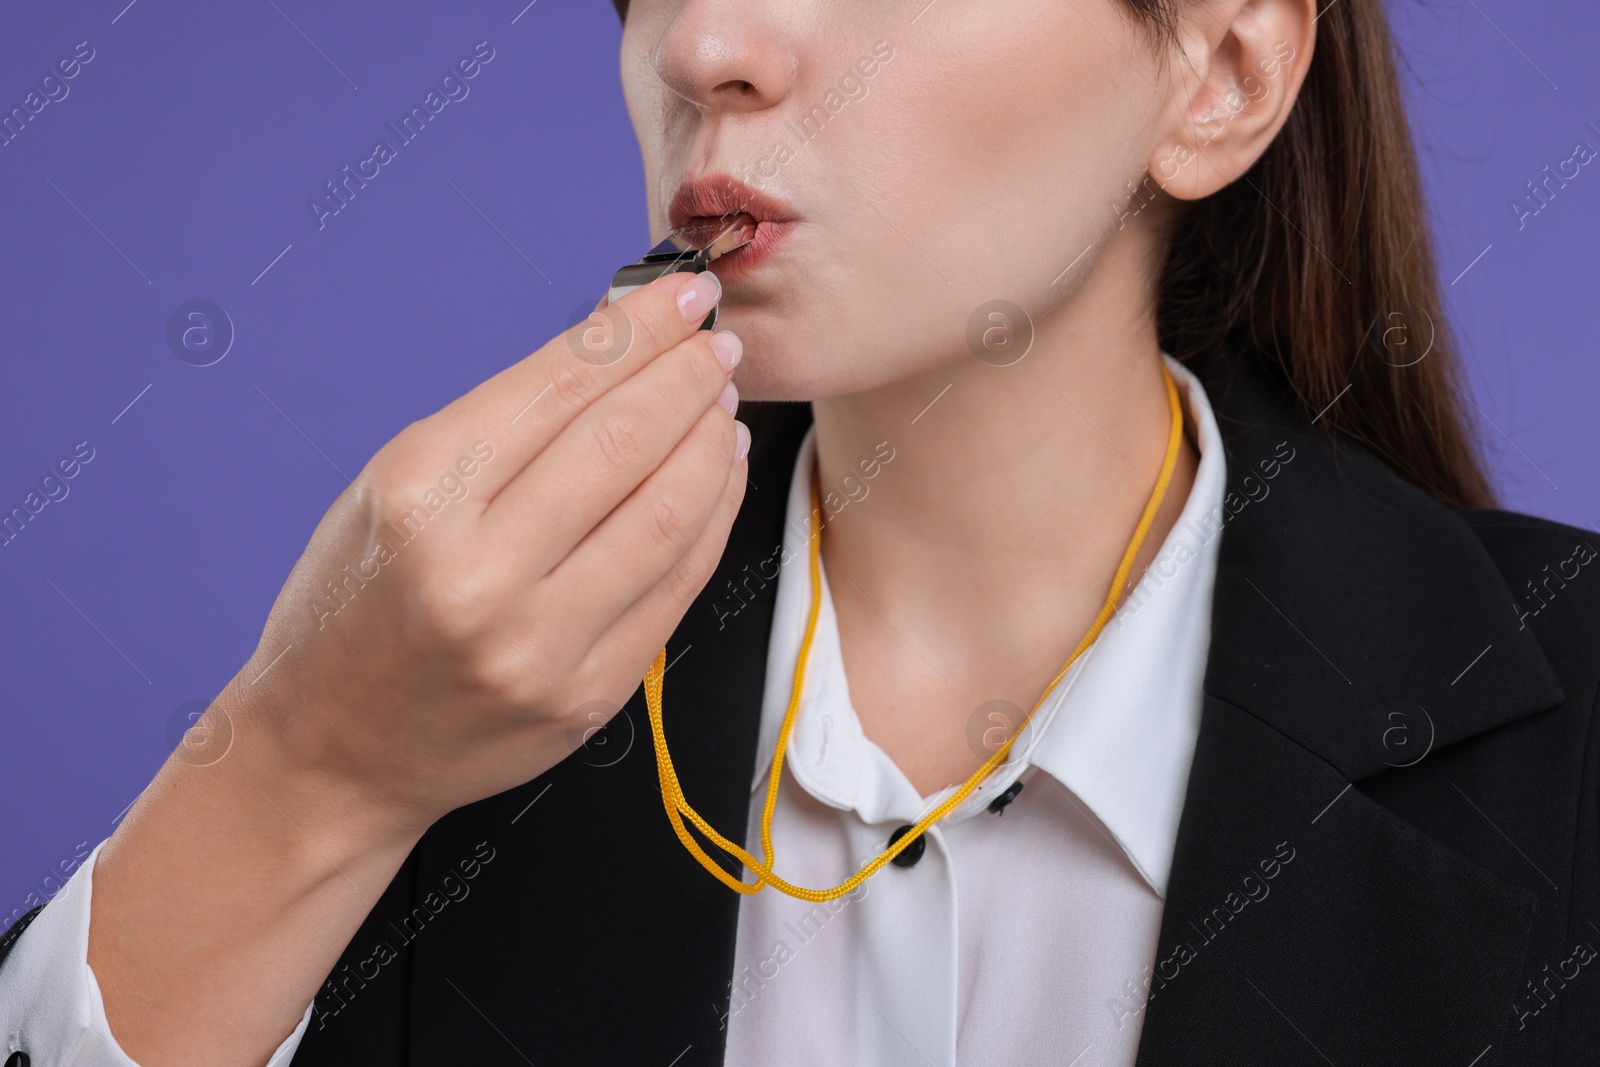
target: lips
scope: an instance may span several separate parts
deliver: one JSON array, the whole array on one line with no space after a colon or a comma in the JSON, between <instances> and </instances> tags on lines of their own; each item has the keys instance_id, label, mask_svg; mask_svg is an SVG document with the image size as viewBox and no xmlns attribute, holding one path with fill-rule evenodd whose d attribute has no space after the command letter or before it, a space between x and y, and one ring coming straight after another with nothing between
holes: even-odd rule
<instances>
[{"instance_id":1,"label":"lips","mask_svg":"<svg viewBox=\"0 0 1600 1067\"><path fill-rule=\"evenodd\" d=\"M760 262L770 257L799 220L798 212L786 202L755 189L729 175L709 174L695 180L681 182L668 205L668 221L697 247L703 247L726 231L734 230L735 242L749 240L716 260L712 269L724 280L751 270Z\"/></svg>"}]
</instances>

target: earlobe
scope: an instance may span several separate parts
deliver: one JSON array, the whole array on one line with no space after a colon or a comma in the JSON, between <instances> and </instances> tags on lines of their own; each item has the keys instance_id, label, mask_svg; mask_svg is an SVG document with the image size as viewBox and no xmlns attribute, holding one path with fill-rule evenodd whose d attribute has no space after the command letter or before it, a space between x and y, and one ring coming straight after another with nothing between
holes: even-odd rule
<instances>
[{"instance_id":1,"label":"earlobe","mask_svg":"<svg viewBox=\"0 0 1600 1067\"><path fill-rule=\"evenodd\" d=\"M1184 199L1179 182L1180 177L1197 165L1198 154L1190 144L1182 141L1178 141L1167 145L1152 167L1151 171L1163 190Z\"/></svg>"}]
</instances>

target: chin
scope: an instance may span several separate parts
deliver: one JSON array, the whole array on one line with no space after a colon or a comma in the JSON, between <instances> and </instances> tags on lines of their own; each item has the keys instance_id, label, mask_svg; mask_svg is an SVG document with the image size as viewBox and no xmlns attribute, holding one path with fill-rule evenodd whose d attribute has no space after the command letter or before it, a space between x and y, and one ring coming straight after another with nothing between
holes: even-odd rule
<instances>
[{"instance_id":1,"label":"chin","mask_svg":"<svg viewBox=\"0 0 1600 1067\"><path fill-rule=\"evenodd\" d=\"M937 336L920 336L908 340L905 325L887 322L874 315L858 321L846 313L841 321L839 316L796 315L793 303L775 307L751 307L733 303L720 314L718 326L734 331L744 343L745 355L732 377L741 399L753 401L809 401L878 389L927 370L929 364L942 362Z\"/></svg>"},{"instance_id":2,"label":"chin","mask_svg":"<svg viewBox=\"0 0 1600 1067\"><path fill-rule=\"evenodd\" d=\"M718 326L735 332L744 344L745 355L731 377L742 401L804 401L849 388L841 368L830 367L825 356L819 361L815 347L798 339L799 332L786 317L769 311L731 306L719 314Z\"/></svg>"},{"instance_id":3,"label":"chin","mask_svg":"<svg viewBox=\"0 0 1600 1067\"><path fill-rule=\"evenodd\" d=\"M737 327L731 327L745 340L746 354L732 377L742 401L808 401L870 390L895 380L899 375L879 372L839 350L836 341L832 346L800 344L793 341L759 343Z\"/></svg>"},{"instance_id":4,"label":"chin","mask_svg":"<svg viewBox=\"0 0 1600 1067\"><path fill-rule=\"evenodd\" d=\"M847 387L841 389L836 378L819 372L817 368L801 368L798 353L774 353L764 349L759 359L747 350L747 354L732 377L741 401L808 401L840 392L850 391Z\"/></svg>"}]
</instances>

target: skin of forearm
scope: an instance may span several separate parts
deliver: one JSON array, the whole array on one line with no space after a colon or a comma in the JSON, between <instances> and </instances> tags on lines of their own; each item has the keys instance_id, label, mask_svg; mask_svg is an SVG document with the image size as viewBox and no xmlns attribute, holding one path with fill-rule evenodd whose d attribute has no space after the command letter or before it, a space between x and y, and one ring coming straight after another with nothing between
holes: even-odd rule
<instances>
[{"instance_id":1,"label":"skin of forearm","mask_svg":"<svg viewBox=\"0 0 1600 1067\"><path fill-rule=\"evenodd\" d=\"M88 959L99 985L114 1038L143 1067L262 1065L293 1029L342 951L425 829L382 816L353 788L310 776L286 756L259 718L234 702L232 743L225 757L200 767L175 756L163 767L102 850L94 868Z\"/></svg>"}]
</instances>

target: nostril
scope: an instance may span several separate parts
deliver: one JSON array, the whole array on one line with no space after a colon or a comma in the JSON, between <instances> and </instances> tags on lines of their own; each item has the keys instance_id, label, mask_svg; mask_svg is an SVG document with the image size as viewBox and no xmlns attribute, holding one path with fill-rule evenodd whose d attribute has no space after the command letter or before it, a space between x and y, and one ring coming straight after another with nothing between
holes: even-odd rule
<instances>
[{"instance_id":1,"label":"nostril","mask_svg":"<svg viewBox=\"0 0 1600 1067\"><path fill-rule=\"evenodd\" d=\"M788 87L794 59L759 12L752 13L745 5L686 0L670 18L653 50L653 65L660 80L678 96L709 110L748 111L770 106L782 98Z\"/></svg>"}]
</instances>

